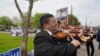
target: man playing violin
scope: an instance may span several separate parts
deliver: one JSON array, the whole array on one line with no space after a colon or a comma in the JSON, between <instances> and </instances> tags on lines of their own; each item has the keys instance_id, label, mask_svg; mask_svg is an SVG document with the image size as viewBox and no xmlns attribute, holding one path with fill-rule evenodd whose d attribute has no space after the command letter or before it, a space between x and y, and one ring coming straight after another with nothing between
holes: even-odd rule
<instances>
[{"instance_id":1,"label":"man playing violin","mask_svg":"<svg viewBox=\"0 0 100 56\"><path fill-rule=\"evenodd\" d=\"M81 44L80 43L78 40L73 40L69 43L64 43L62 46L59 41L54 38L54 36L52 36L55 31L56 31L57 27L57 21L52 14L45 14L40 18L40 22L41 30L40 32L36 34L34 41L34 52L35 56L74 56L74 54L73 54L77 46Z\"/></svg>"}]
</instances>

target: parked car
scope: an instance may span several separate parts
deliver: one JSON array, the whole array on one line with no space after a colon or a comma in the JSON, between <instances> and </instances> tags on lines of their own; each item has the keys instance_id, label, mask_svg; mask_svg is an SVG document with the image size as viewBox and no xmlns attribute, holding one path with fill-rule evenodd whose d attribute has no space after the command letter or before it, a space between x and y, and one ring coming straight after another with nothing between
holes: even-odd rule
<instances>
[{"instance_id":1,"label":"parked car","mask_svg":"<svg viewBox=\"0 0 100 56\"><path fill-rule=\"evenodd\" d=\"M11 35L14 36L20 36L22 33L22 29L20 28L12 28L11 31Z\"/></svg>"},{"instance_id":2,"label":"parked car","mask_svg":"<svg viewBox=\"0 0 100 56\"><path fill-rule=\"evenodd\" d=\"M33 29L31 28L27 31L30 33L36 33L37 31L37 29Z\"/></svg>"},{"instance_id":3,"label":"parked car","mask_svg":"<svg viewBox=\"0 0 100 56\"><path fill-rule=\"evenodd\" d=\"M11 30L8 28L0 28L0 31L4 31L9 32Z\"/></svg>"}]
</instances>

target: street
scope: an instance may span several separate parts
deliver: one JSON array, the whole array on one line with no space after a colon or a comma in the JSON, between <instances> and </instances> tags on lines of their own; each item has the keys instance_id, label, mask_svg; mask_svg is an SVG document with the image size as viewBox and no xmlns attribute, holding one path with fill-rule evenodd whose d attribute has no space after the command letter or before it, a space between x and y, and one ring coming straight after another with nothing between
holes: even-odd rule
<instances>
[{"instance_id":1,"label":"street","mask_svg":"<svg viewBox=\"0 0 100 56\"><path fill-rule=\"evenodd\" d=\"M77 56L87 56L86 46L84 45L83 44L79 50L78 48ZM100 56L100 50L98 50L98 41L97 43L96 39L93 40L95 51L94 52L94 56Z\"/></svg>"}]
</instances>

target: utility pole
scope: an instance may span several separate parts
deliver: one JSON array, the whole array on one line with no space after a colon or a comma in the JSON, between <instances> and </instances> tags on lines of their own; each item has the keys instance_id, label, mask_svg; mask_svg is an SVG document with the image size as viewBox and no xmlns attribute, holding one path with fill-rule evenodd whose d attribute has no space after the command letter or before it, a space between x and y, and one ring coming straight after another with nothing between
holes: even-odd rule
<instances>
[{"instance_id":1,"label":"utility pole","mask_svg":"<svg viewBox=\"0 0 100 56\"><path fill-rule=\"evenodd\" d=\"M86 17L85 25L85 29L87 29L87 19Z\"/></svg>"},{"instance_id":2,"label":"utility pole","mask_svg":"<svg viewBox=\"0 0 100 56\"><path fill-rule=\"evenodd\" d=\"M86 27L87 25L87 17L86 19Z\"/></svg>"},{"instance_id":3,"label":"utility pole","mask_svg":"<svg viewBox=\"0 0 100 56\"><path fill-rule=\"evenodd\" d=\"M73 30L74 28L74 20L72 12L73 14L73 8L71 4L71 14L72 24Z\"/></svg>"}]
</instances>

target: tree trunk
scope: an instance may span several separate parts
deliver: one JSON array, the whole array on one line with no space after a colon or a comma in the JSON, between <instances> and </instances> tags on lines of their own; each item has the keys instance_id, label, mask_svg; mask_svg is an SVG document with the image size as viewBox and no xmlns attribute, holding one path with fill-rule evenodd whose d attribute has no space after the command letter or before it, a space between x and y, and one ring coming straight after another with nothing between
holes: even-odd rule
<instances>
[{"instance_id":1,"label":"tree trunk","mask_svg":"<svg viewBox=\"0 0 100 56\"><path fill-rule=\"evenodd\" d=\"M22 47L21 52L21 56L27 56L27 46L28 38L28 34L29 22L27 18L24 18L23 23L23 36Z\"/></svg>"},{"instance_id":2,"label":"tree trunk","mask_svg":"<svg viewBox=\"0 0 100 56\"><path fill-rule=\"evenodd\" d=\"M29 2L29 6L28 10L27 15L24 15L21 10L17 1L18 0L14 0L16 7L19 13L21 18L22 18L23 24L23 28L22 26L23 32L23 38L21 52L21 56L27 56L27 48L28 36L29 23L30 21L31 15L33 4L33 2L39 1L37 0L28 0Z\"/></svg>"}]
</instances>

